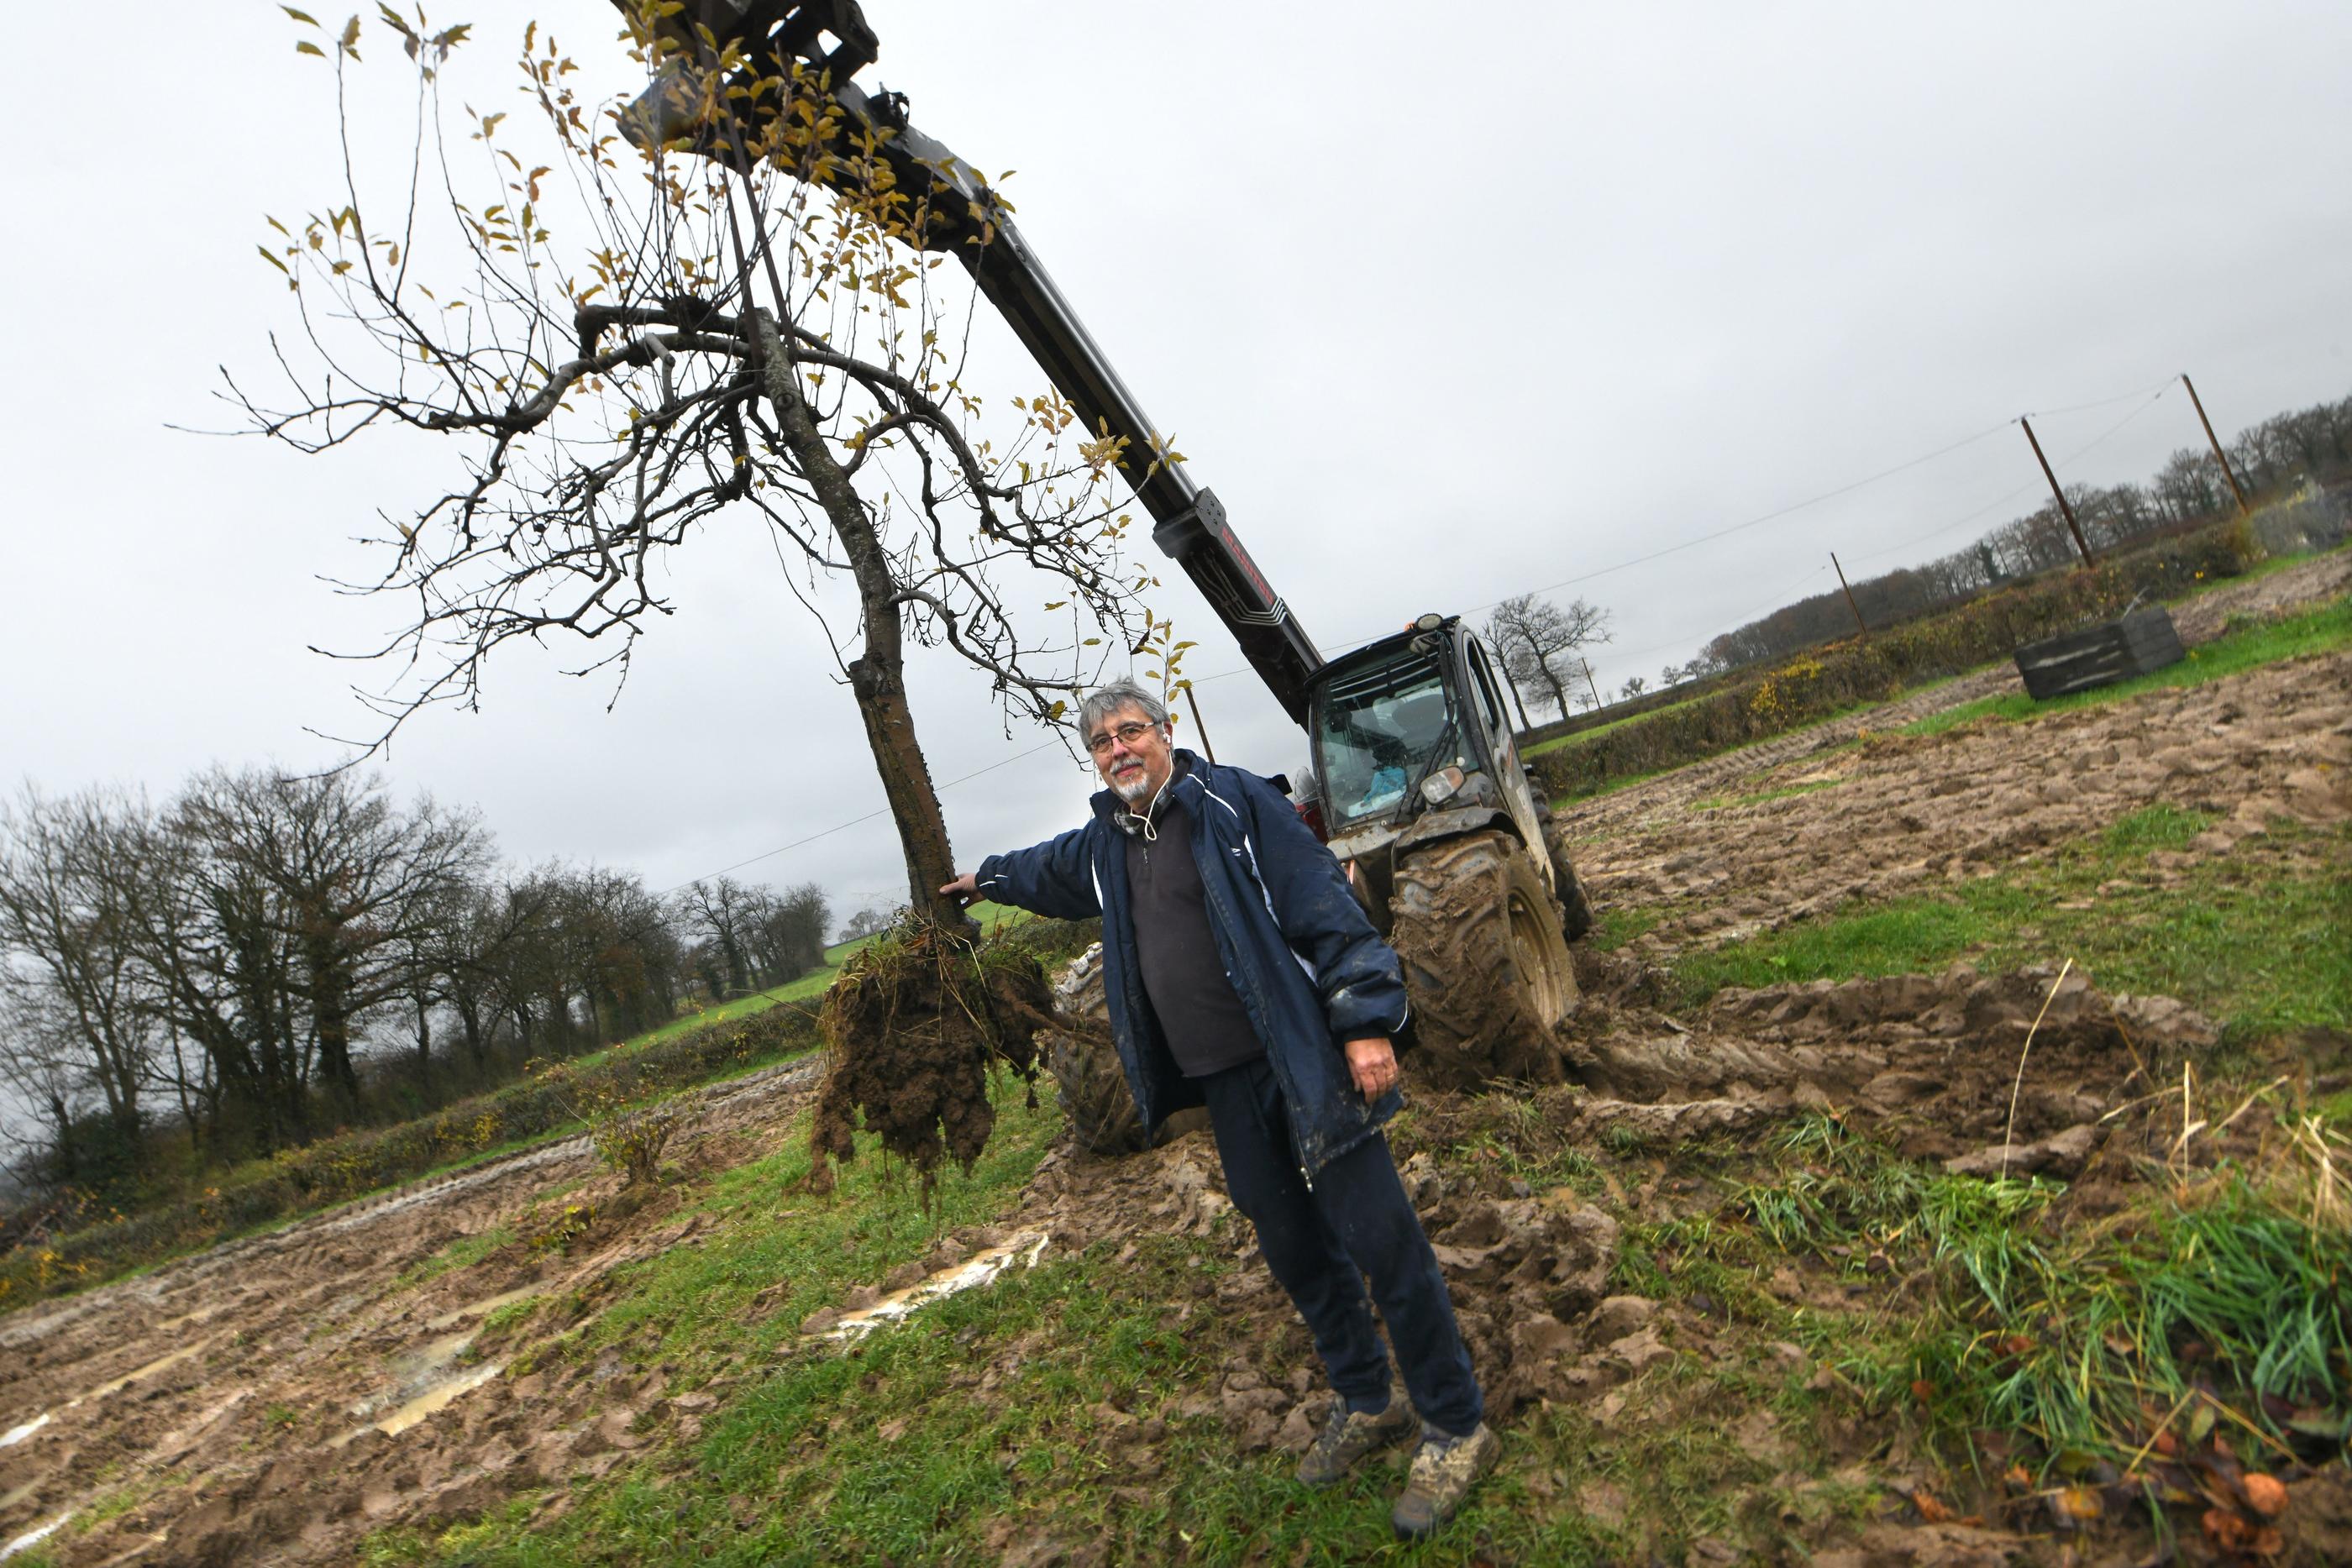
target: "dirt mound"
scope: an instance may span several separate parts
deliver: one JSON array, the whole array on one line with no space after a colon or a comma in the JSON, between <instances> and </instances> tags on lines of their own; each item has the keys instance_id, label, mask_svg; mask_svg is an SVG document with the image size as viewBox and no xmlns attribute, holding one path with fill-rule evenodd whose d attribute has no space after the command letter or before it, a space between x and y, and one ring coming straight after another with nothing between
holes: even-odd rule
<instances>
[{"instance_id":1,"label":"dirt mound","mask_svg":"<svg viewBox=\"0 0 2352 1568\"><path fill-rule=\"evenodd\" d=\"M846 1162L855 1156L853 1133L860 1124L919 1172L928 1194L943 1155L969 1173L995 1125L987 1081L992 1067L1004 1065L1034 1082L1037 1071L1036 1032L1052 1025L1054 992L1037 959L1023 949L982 949L956 934L914 923L885 935L854 956L825 998L820 1019L828 1045L828 1069L812 1126L813 1184L821 1189L832 1184L828 1159Z\"/></svg>"}]
</instances>

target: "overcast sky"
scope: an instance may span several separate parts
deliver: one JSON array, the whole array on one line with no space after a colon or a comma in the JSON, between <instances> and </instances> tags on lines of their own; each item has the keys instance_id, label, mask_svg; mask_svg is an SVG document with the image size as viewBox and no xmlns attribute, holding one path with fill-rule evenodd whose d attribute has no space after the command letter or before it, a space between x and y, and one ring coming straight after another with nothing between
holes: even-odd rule
<instances>
[{"instance_id":1,"label":"overcast sky","mask_svg":"<svg viewBox=\"0 0 2352 1568\"><path fill-rule=\"evenodd\" d=\"M916 123L1010 184L1024 229L1117 364L1327 652L1404 622L1560 582L1614 611L1618 640L1599 664L1612 687L1794 596L1829 587L1828 549L1865 573L1948 552L2042 494L2014 415L2096 403L2037 422L2067 480L2141 479L2197 432L2170 375L2189 370L2222 432L2352 388L2352 5L2294 5L1394 6L867 0L884 57L866 77L909 94ZM167 428L227 426L215 366L259 374L290 298L255 253L263 220L335 205L330 78L274 4L145 2L108 11L121 44L19 72L7 185L16 239L0 251L16 373L4 385L10 608L0 621L0 750L8 773L55 792L110 780L164 792L211 761L320 766L340 754L308 732L362 732L344 668L304 650L365 645L392 616L320 580L365 570L352 536L431 496L450 454L394 439L321 457ZM855 709L750 522L711 528L669 585L680 612L656 629L614 711L607 685L562 678L578 649L501 659L479 714L427 713L383 765L394 785L479 807L510 857L616 863L665 889L880 809ZM931 656L914 674L917 718L941 780L1005 763L943 797L963 863L1076 821L1091 776L1029 729L1005 736L979 681ZM557 30L591 89L622 90L630 70L603 0L436 8L477 28L451 79L477 105L513 108L508 64L528 16ZM894 832L879 817L737 873L826 886L839 914L904 895ZM1220 758L1272 772L1300 763L1304 741L1246 675L1200 687ZM1592 576L1620 562L1802 501L1983 433L1937 461L1651 565ZM1165 592L1200 679L1241 664L1179 573ZM1035 390L1035 371L997 360L1001 392ZM403 127L377 121L362 152L397 144Z\"/></svg>"}]
</instances>

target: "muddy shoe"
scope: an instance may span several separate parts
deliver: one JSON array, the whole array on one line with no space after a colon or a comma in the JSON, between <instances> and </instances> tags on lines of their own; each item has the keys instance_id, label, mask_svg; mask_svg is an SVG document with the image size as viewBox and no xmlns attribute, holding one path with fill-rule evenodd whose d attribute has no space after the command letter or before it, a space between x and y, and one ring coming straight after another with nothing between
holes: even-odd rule
<instances>
[{"instance_id":1,"label":"muddy shoe","mask_svg":"<svg viewBox=\"0 0 2352 1568\"><path fill-rule=\"evenodd\" d=\"M1451 1437L1427 1427L1412 1460L1408 1484L1392 1509L1391 1523L1399 1536L1413 1540L1432 1535L1454 1515L1477 1479L1492 1469L1499 1453L1499 1438L1483 1422L1469 1436Z\"/></svg>"},{"instance_id":2,"label":"muddy shoe","mask_svg":"<svg viewBox=\"0 0 2352 1568\"><path fill-rule=\"evenodd\" d=\"M1417 1420L1402 1385L1392 1385L1388 1406L1377 1413L1350 1413L1342 1400L1335 1396L1326 1423L1300 1461L1297 1472L1297 1480L1309 1488L1323 1488L1339 1482L1363 1456L1402 1438Z\"/></svg>"}]
</instances>

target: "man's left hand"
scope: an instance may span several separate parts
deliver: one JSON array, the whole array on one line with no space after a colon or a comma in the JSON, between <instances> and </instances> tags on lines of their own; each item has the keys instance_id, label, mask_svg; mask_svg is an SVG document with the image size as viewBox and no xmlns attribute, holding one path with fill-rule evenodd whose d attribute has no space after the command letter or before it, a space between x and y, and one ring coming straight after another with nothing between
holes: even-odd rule
<instances>
[{"instance_id":1,"label":"man's left hand","mask_svg":"<svg viewBox=\"0 0 2352 1568\"><path fill-rule=\"evenodd\" d=\"M1397 1084L1399 1076L1398 1064L1391 1040L1385 1037L1369 1037L1347 1041L1344 1050L1354 1084L1368 1101L1375 1100Z\"/></svg>"}]
</instances>

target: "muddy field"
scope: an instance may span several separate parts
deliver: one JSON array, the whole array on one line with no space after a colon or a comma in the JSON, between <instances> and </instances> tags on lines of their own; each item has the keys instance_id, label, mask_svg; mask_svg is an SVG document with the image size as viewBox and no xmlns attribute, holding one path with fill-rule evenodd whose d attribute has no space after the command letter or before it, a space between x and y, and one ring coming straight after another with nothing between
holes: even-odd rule
<instances>
[{"instance_id":1,"label":"muddy field","mask_svg":"<svg viewBox=\"0 0 2352 1568\"><path fill-rule=\"evenodd\" d=\"M1657 918L1633 950L1649 958L1738 939L1860 899L1883 900L2011 867L2145 807L2168 803L2224 819L2164 870L2177 875L2194 858L2229 854L2278 815L2321 826L2352 816L2352 653L2341 653L2016 725L1979 723L1919 737L1900 733L1903 726L1966 703L2023 689L2011 666L1967 677L1881 707L1711 759L1575 806L1579 864L1597 906ZM2300 606L2342 594L2352 581L2352 563L2340 553L2200 597L2175 616L2190 646L2217 636L2227 618Z\"/></svg>"},{"instance_id":2,"label":"muddy field","mask_svg":"<svg viewBox=\"0 0 2352 1568\"><path fill-rule=\"evenodd\" d=\"M1643 982L1649 962L1866 896L1878 898L2011 864L2145 805L2168 800L2222 819L2183 855L2230 855L2275 813L2326 824L2352 811L2352 657L2337 654L2025 726L1990 726L1832 749L2014 679L1992 674L1589 802L1576 812L1597 902L1660 916L1624 953L1585 959L1589 999L1565 1034L1583 1084L1543 1092L1512 1135L1541 1145L1637 1150L1607 1166L1607 1207L1449 1155L1501 1112L1493 1102L1424 1093L1397 1136L1409 1186L1445 1263L1499 1421L1570 1405L1626 1424L1689 1417L1631 1386L1662 1360L1738 1361L1832 1379L1792 1344L1759 1342L1700 1303L1611 1294L1623 1215L1669 1218L1709 1200L1674 1167L1673 1148L1826 1107L1954 1170L2041 1172L2096 1190L2170 1136L2145 1103L2157 1081L2212 1046L2213 1024L2168 998L2104 996L2076 977L1948 975L1727 992L1693 1016L1669 1017ZM561 1512L564 1479L603 1474L665 1434L691 1434L723 1394L673 1390L665 1369L605 1355L512 1376L484 1322L526 1296L560 1298L574 1323L593 1317L615 1269L706 1239L684 1182L637 1201L573 1139L0 1319L0 1552L35 1545L61 1563L342 1563L378 1528L452 1522L552 1486L544 1511ZM1013 1215L933 1248L934 1284L984 1287L996 1270L1161 1234L1227 1239L1247 1257L1247 1228L1217 1223L1228 1207L1203 1134L1123 1162L1052 1152ZM1967 1517L1913 1501L1925 1462L1886 1427L1856 1420L1834 1437L1837 1484L1884 1489L1889 1506L1863 1524L1838 1511L1807 1515L1805 1548L1838 1563L2136 1561L2152 1549L2145 1530L2102 1546L2050 1530L2034 1504ZM1172 1309L1263 1325L1171 1415L1216 1416L1244 1449L1300 1448L1322 1413L1302 1336L1263 1270L1242 1269ZM810 1064L772 1071L709 1092L677 1146L688 1170L720 1169L776 1145L815 1088ZM2352 1496L2337 1469L2294 1480L2276 1561L2345 1561L2352 1552ZM2180 618L2192 643L2233 612L2342 592L2341 558L2211 595ZM1766 1408L1723 1414L1784 1492L1828 1484ZM814 1341L919 1305L922 1281L889 1279L804 1326ZM1528 1493L1620 1523L1638 1506L1615 1488L1569 1475L1524 1474ZM1791 1269L1770 1288L1828 1312L1860 1310L1850 1279ZM1121 1425L1107 1458L1145 1482L1158 1472L1153 1419ZM1100 1561L1101 1546L1003 1534L1007 1561ZM493 1267L433 1268L453 1243L497 1236ZM1706 810L1697 802L1796 784L1832 787ZM972 1366L971 1397L986 1397L1002 1368ZM2023 1071L2019 1046L2046 1008Z\"/></svg>"}]
</instances>

